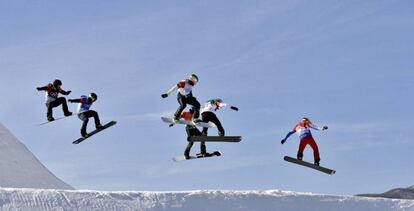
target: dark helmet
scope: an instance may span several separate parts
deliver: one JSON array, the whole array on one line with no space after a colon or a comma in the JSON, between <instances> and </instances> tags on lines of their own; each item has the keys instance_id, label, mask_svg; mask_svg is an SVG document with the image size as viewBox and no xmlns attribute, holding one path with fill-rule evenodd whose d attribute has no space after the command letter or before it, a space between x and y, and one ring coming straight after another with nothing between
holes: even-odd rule
<instances>
[{"instance_id":1,"label":"dark helmet","mask_svg":"<svg viewBox=\"0 0 414 211\"><path fill-rule=\"evenodd\" d=\"M307 122L311 122L310 121L308 118L304 117L303 117L301 121Z\"/></svg>"},{"instance_id":2,"label":"dark helmet","mask_svg":"<svg viewBox=\"0 0 414 211\"><path fill-rule=\"evenodd\" d=\"M94 93L90 93L89 98L91 98L94 103L97 99L97 95Z\"/></svg>"},{"instance_id":3,"label":"dark helmet","mask_svg":"<svg viewBox=\"0 0 414 211\"><path fill-rule=\"evenodd\" d=\"M199 80L197 75L193 74L192 74L190 75L189 75L187 79L193 83L194 85L198 83Z\"/></svg>"},{"instance_id":4,"label":"dark helmet","mask_svg":"<svg viewBox=\"0 0 414 211\"><path fill-rule=\"evenodd\" d=\"M57 87L62 86L62 81L58 79L56 79L55 81L54 79L53 86Z\"/></svg>"},{"instance_id":5,"label":"dark helmet","mask_svg":"<svg viewBox=\"0 0 414 211\"><path fill-rule=\"evenodd\" d=\"M217 101L215 102L221 103L224 101L220 98L218 98L214 100Z\"/></svg>"}]
</instances>

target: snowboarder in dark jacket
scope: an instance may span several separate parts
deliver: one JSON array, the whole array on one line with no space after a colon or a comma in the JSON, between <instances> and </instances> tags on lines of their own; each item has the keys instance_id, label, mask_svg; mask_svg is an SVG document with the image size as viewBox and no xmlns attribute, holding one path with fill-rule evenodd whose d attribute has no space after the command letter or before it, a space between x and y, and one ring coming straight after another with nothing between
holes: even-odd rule
<instances>
[{"instance_id":1,"label":"snowboarder in dark jacket","mask_svg":"<svg viewBox=\"0 0 414 211\"><path fill-rule=\"evenodd\" d=\"M95 93L91 93L88 97L84 95L83 95L78 99L69 99L68 101L71 103L79 103L78 108L78 116L83 122L81 130L81 136L85 138L88 136L87 131L87 127L89 119L89 118L93 117L95 121L95 125L97 130L99 130L103 128L103 127L100 122L99 116L97 112L93 110L90 110L90 108L95 101L97 100L97 96Z\"/></svg>"},{"instance_id":2,"label":"snowboarder in dark jacket","mask_svg":"<svg viewBox=\"0 0 414 211\"><path fill-rule=\"evenodd\" d=\"M188 142L187 146L184 153L185 158L188 159L190 158L190 151L194 143L190 139L190 137L195 136L200 136L203 134L197 128L196 126L188 125L186 125L187 140ZM211 156L211 154L209 153L207 153L206 148L205 142L200 142L200 153L196 155L198 156L196 157L204 157ZM182 118L188 121L192 121L194 112L195 112L194 109L190 109L190 111L188 112L182 112L181 117Z\"/></svg>"},{"instance_id":3,"label":"snowboarder in dark jacket","mask_svg":"<svg viewBox=\"0 0 414 211\"><path fill-rule=\"evenodd\" d=\"M208 101L205 104L201 112L202 120L200 121L205 122L210 122L214 123L217 127L219 136L223 136L225 135L225 131L220 121L214 112L215 112L221 108L228 107L233 110L237 111L240 110L236 107L223 103L222 99L216 98L218 99L212 99ZM203 128L203 132L201 133L206 136L208 132L208 128Z\"/></svg>"},{"instance_id":4,"label":"snowboarder in dark jacket","mask_svg":"<svg viewBox=\"0 0 414 211\"><path fill-rule=\"evenodd\" d=\"M65 91L61 88L62 84L61 80L56 79L54 82L47 85L43 87L37 87L38 92L39 91L46 91L45 99L45 103L47 108L47 117L48 121L52 121L54 120L53 113L53 108L57 107L61 105L64 113L64 116L71 116L73 112L69 112L65 97L58 97L59 93L64 95L68 95L72 92L70 91Z\"/></svg>"},{"instance_id":5,"label":"snowboarder in dark jacket","mask_svg":"<svg viewBox=\"0 0 414 211\"><path fill-rule=\"evenodd\" d=\"M186 80L183 80L179 82L169 90L165 93L161 95L163 97L161 98L166 98L173 93L173 92L178 91L177 98L178 102L180 105L176 111L173 117L173 121L175 122L179 120L181 114L188 104L192 105L194 110L194 113L193 118L198 120L199 116L200 104L194 96L193 98L192 89L198 82L198 78L195 74L191 74Z\"/></svg>"}]
</instances>

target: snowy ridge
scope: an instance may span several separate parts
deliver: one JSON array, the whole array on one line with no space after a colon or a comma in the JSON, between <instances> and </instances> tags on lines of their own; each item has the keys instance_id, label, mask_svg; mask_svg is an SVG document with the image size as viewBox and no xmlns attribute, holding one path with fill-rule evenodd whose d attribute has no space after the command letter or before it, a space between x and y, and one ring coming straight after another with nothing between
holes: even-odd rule
<instances>
[{"instance_id":1,"label":"snowy ridge","mask_svg":"<svg viewBox=\"0 0 414 211\"><path fill-rule=\"evenodd\" d=\"M171 192L112 192L77 190L61 190L17 189L8 188L4 189L0 189L0 209L3 210L149 210L153 211L164 210L196 210L200 211L205 210L217 210L221 211L236 210L247 210L251 211L258 210L313 210L317 211L330 210L342 210L346 211L359 210L369 211L394 210L414 210L414 201L406 200L387 199L346 196L317 195L309 193L300 193L276 190L258 191L193 191Z\"/></svg>"},{"instance_id":2,"label":"snowy ridge","mask_svg":"<svg viewBox=\"0 0 414 211\"><path fill-rule=\"evenodd\" d=\"M72 187L62 181L54 175L27 149L25 145L18 140L12 133L1 124L0 125L0 187L25 188L59 189L73 189Z\"/></svg>"},{"instance_id":3,"label":"snowy ridge","mask_svg":"<svg viewBox=\"0 0 414 211\"><path fill-rule=\"evenodd\" d=\"M360 194L357 196L375 197L387 198L400 199L414 199L414 186L410 186L412 187L404 188L396 188L381 194Z\"/></svg>"}]
</instances>

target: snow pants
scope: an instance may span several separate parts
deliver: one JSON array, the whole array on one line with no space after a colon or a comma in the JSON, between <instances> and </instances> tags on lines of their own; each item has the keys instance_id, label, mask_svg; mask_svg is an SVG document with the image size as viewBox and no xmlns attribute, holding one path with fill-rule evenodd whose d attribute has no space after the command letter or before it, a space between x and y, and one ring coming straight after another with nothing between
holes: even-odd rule
<instances>
[{"instance_id":1,"label":"snow pants","mask_svg":"<svg viewBox=\"0 0 414 211\"><path fill-rule=\"evenodd\" d=\"M178 120L179 119L181 114L188 104L192 105L194 110L194 112L193 116L195 119L199 118L200 104L195 97L191 96L186 96L179 94L178 93L177 100L180 105L174 115L174 118Z\"/></svg>"},{"instance_id":2,"label":"snow pants","mask_svg":"<svg viewBox=\"0 0 414 211\"><path fill-rule=\"evenodd\" d=\"M224 128L223 127L221 123L217 117L215 113L208 111L202 113L202 122L212 122L216 125L220 135L224 136L225 134ZM205 135L207 135L208 131L208 128L203 128L203 132L201 132Z\"/></svg>"},{"instance_id":3,"label":"snow pants","mask_svg":"<svg viewBox=\"0 0 414 211\"><path fill-rule=\"evenodd\" d=\"M318 147L315 141L312 136L307 136L303 138L302 138L300 142L299 148L297 156L301 158L303 157L303 153L306 146L309 145L310 145L313 150L314 158L315 162L319 162L320 161L320 157Z\"/></svg>"},{"instance_id":4,"label":"snow pants","mask_svg":"<svg viewBox=\"0 0 414 211\"><path fill-rule=\"evenodd\" d=\"M84 135L88 134L87 133L87 127L89 120L89 118L93 117L95 121L95 125L97 129L99 125L101 125L98 113L97 112L92 110L88 110L88 111L83 112L78 115L79 119L81 119L83 122L81 130L81 134Z\"/></svg>"},{"instance_id":5,"label":"snow pants","mask_svg":"<svg viewBox=\"0 0 414 211\"><path fill-rule=\"evenodd\" d=\"M70 113L68 109L68 104L67 106L66 98L62 97L60 97L55 100L46 104L47 108L47 117L53 117L53 108L57 107L61 105L62 105L63 113L64 111L65 116L69 113Z\"/></svg>"},{"instance_id":6,"label":"snow pants","mask_svg":"<svg viewBox=\"0 0 414 211\"><path fill-rule=\"evenodd\" d=\"M196 127L192 126L186 126L187 137L188 143L186 148L184 154L186 157L189 157L190 153L190 151L194 143L195 142L191 142L190 139L191 136L199 136L203 135L201 133ZM200 153L202 154L206 154L206 147L205 142L200 142Z\"/></svg>"}]
</instances>

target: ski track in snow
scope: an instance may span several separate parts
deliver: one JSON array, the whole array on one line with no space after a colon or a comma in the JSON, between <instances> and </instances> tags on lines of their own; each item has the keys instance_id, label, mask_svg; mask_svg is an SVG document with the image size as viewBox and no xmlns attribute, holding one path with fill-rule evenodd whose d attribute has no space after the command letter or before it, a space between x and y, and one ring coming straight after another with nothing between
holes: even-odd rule
<instances>
[{"instance_id":1,"label":"ski track in snow","mask_svg":"<svg viewBox=\"0 0 414 211\"><path fill-rule=\"evenodd\" d=\"M148 211L175 210L197 211L212 210L224 211L235 210L241 211L264 210L302 210L329 211L334 210L339 211L343 210L350 211L356 210L361 211L365 211L414 210L414 200L404 200L377 198L369 198L350 196L319 195L308 193L299 193L288 191L273 190L261 191L220 191L216 190L202 191L158 192L112 192L81 190L58 190L2 188L0 191L0 210L73 210L94 210L98 211L109 210L142 210Z\"/></svg>"}]
</instances>

